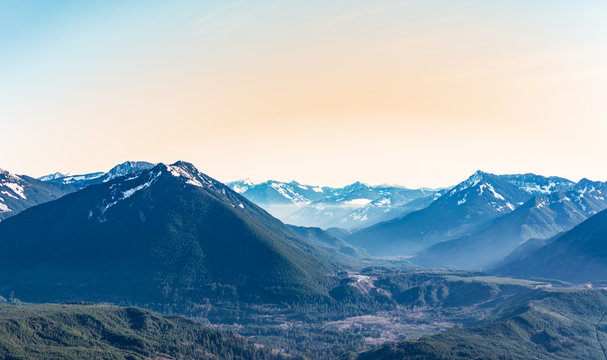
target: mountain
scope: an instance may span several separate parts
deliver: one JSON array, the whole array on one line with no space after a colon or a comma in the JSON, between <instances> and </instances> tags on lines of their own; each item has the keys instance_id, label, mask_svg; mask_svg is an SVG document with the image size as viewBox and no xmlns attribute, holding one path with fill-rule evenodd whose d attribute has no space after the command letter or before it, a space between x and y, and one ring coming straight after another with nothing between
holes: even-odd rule
<instances>
[{"instance_id":1,"label":"mountain","mask_svg":"<svg viewBox=\"0 0 607 360\"><path fill-rule=\"evenodd\" d=\"M227 334L179 316L162 316L140 308L91 305L34 305L20 306L0 304L0 359L42 359L46 360L107 359L137 360L156 359L236 359L245 360L282 359L286 357L232 334Z\"/></svg>"},{"instance_id":2,"label":"mountain","mask_svg":"<svg viewBox=\"0 0 607 360\"><path fill-rule=\"evenodd\" d=\"M410 194L404 194L397 191L391 192L372 201L368 204L351 212L339 221L339 226L343 228L352 229L356 229L374 224L408 214L426 207L445 191L427 190L421 190L428 193L414 199Z\"/></svg>"},{"instance_id":3,"label":"mountain","mask_svg":"<svg viewBox=\"0 0 607 360\"><path fill-rule=\"evenodd\" d=\"M77 300L133 303L151 306L183 306L200 303L210 298L271 302L320 301L328 297L325 286L328 281L329 265L316 257L318 250L289 230L286 226L257 206L219 182L201 173L190 163L178 162L171 165L158 164L151 169L90 186L57 200L29 209L18 215L0 223L0 294L11 293L25 301L62 301Z\"/></svg>"},{"instance_id":4,"label":"mountain","mask_svg":"<svg viewBox=\"0 0 607 360\"><path fill-rule=\"evenodd\" d=\"M363 183L357 182L341 188L321 187L301 184L294 181L288 183L270 180L256 185L247 179L228 183L233 190L240 193L286 223L302 226L327 228L338 227L349 229L362 227L401 215L427 206L436 190L426 189L411 189L395 186L371 186Z\"/></svg>"},{"instance_id":5,"label":"mountain","mask_svg":"<svg viewBox=\"0 0 607 360\"><path fill-rule=\"evenodd\" d=\"M492 266L487 267L486 271L490 272L503 266L508 264L519 260L531 254L537 250L547 245L560 237L565 232L561 232L549 238L533 238L528 240L519 246L510 253L501 261Z\"/></svg>"},{"instance_id":6,"label":"mountain","mask_svg":"<svg viewBox=\"0 0 607 360\"><path fill-rule=\"evenodd\" d=\"M329 189L312 186L303 185L293 181L289 183L270 180L259 184L254 184L247 180L240 181L232 182L227 184L235 191L241 194L276 217L284 221L290 215L300 208L325 197L324 191Z\"/></svg>"},{"instance_id":7,"label":"mountain","mask_svg":"<svg viewBox=\"0 0 607 360\"><path fill-rule=\"evenodd\" d=\"M330 196L322 200L311 203L287 217L286 222L308 226L318 226L325 228L338 227L348 229L355 229L364 227L414 211L427 206L434 198L435 190L415 190L391 186L371 186L360 183L355 183L330 193Z\"/></svg>"},{"instance_id":8,"label":"mountain","mask_svg":"<svg viewBox=\"0 0 607 360\"><path fill-rule=\"evenodd\" d=\"M521 277L548 278L558 279L576 283L599 282L607 281L607 209L587 219L577 226L546 245L494 271L496 273Z\"/></svg>"},{"instance_id":9,"label":"mountain","mask_svg":"<svg viewBox=\"0 0 607 360\"><path fill-rule=\"evenodd\" d=\"M354 233L344 240L366 249L372 254L385 256L404 255L412 255L439 242L471 235L487 226L495 219L511 212L535 195L571 188L575 185L568 180L555 177L544 177L532 174L514 175L498 175L477 171L466 180L451 189L424 208L401 217L374 225Z\"/></svg>"},{"instance_id":10,"label":"mountain","mask_svg":"<svg viewBox=\"0 0 607 360\"><path fill-rule=\"evenodd\" d=\"M4 220L21 212L29 207L60 198L61 196L65 195L74 190L72 186L45 182L23 175L18 175L12 174L7 171L0 169L0 221Z\"/></svg>"},{"instance_id":11,"label":"mountain","mask_svg":"<svg viewBox=\"0 0 607 360\"><path fill-rule=\"evenodd\" d=\"M483 359L603 359L607 357L607 323L605 319L605 310L607 306L607 294L603 291L560 291L542 292L539 296L498 321L476 327L450 329L436 335L422 337L416 340L408 340L392 343L388 343L352 358L359 360L396 360L404 359L419 360L430 359L434 360Z\"/></svg>"},{"instance_id":12,"label":"mountain","mask_svg":"<svg viewBox=\"0 0 607 360\"><path fill-rule=\"evenodd\" d=\"M573 186L572 190L565 192L557 192L535 196L512 212L497 219L489 226L472 235L436 244L425 250L413 259L415 263L425 266L438 266L472 270L481 270L499 263L510 253L530 239L547 239L557 234L571 229L589 217L607 208L605 183L595 183L593 187L589 187L582 182Z\"/></svg>"},{"instance_id":13,"label":"mountain","mask_svg":"<svg viewBox=\"0 0 607 360\"><path fill-rule=\"evenodd\" d=\"M78 175L72 175L60 173L58 172L40 177L39 180L46 182L67 185L68 184L78 190L86 187L92 185L107 182L115 178L135 173L144 170L148 170L155 166L154 164L142 161L127 161L114 167L107 172L100 172Z\"/></svg>"},{"instance_id":14,"label":"mountain","mask_svg":"<svg viewBox=\"0 0 607 360\"><path fill-rule=\"evenodd\" d=\"M322 229L313 227L303 227L291 225L288 225L289 229L299 236L314 243L318 246L325 247L346 255L357 258L365 254L359 249L354 247L346 242L342 239Z\"/></svg>"}]
</instances>

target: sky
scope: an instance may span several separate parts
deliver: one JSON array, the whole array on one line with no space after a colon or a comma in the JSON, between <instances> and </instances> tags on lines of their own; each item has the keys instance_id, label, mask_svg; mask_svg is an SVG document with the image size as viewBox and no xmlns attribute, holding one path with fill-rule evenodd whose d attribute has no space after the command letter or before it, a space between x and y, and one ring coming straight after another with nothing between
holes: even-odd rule
<instances>
[{"instance_id":1,"label":"sky","mask_svg":"<svg viewBox=\"0 0 607 360\"><path fill-rule=\"evenodd\" d=\"M127 159L157 162L190 161L206 174L223 181L241 178L287 180L338 187L358 180L372 184L390 183L414 187L437 187L455 184L479 169L495 173L524 173L607 180L607 21L607 1L518 0L488 1L449 0L221 1L69 1L0 0L0 168L36 177L56 171L78 173L106 170Z\"/></svg>"}]
</instances>

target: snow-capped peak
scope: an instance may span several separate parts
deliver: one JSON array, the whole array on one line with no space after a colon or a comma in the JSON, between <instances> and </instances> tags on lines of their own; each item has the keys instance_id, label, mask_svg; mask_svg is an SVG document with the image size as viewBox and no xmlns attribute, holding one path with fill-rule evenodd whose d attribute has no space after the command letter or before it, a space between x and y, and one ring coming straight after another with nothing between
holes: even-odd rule
<instances>
[{"instance_id":1,"label":"snow-capped peak","mask_svg":"<svg viewBox=\"0 0 607 360\"><path fill-rule=\"evenodd\" d=\"M482 182L486 183L488 173L486 173L480 170L478 170L465 180L454 187L449 191L449 196L452 196L460 192L469 188L472 188L478 185Z\"/></svg>"},{"instance_id":2,"label":"snow-capped peak","mask_svg":"<svg viewBox=\"0 0 607 360\"><path fill-rule=\"evenodd\" d=\"M170 165L163 165L170 174L175 177L181 177L186 179L186 183L192 185L200 187L205 187L214 188L218 187L218 183L209 177L198 171L194 165L190 163L182 161L179 161L175 163Z\"/></svg>"},{"instance_id":3,"label":"snow-capped peak","mask_svg":"<svg viewBox=\"0 0 607 360\"><path fill-rule=\"evenodd\" d=\"M231 189L240 194L244 193L255 185L253 181L248 178L244 179L230 182L227 184Z\"/></svg>"},{"instance_id":4,"label":"snow-capped peak","mask_svg":"<svg viewBox=\"0 0 607 360\"><path fill-rule=\"evenodd\" d=\"M154 167L156 165L154 164L143 161L127 161L116 166L111 169L105 174L105 178L102 182L106 182L118 177L144 170L148 170Z\"/></svg>"},{"instance_id":5,"label":"snow-capped peak","mask_svg":"<svg viewBox=\"0 0 607 360\"><path fill-rule=\"evenodd\" d=\"M0 169L0 180L9 181L21 181L21 178L18 176L7 171L6 170Z\"/></svg>"},{"instance_id":6,"label":"snow-capped peak","mask_svg":"<svg viewBox=\"0 0 607 360\"><path fill-rule=\"evenodd\" d=\"M110 195L109 199L104 199L99 209L99 214L98 221L103 222L106 220L105 215L108 209L109 209L121 201L126 199L132 196L139 191L151 186L157 178L161 175L161 171L145 171L134 176L118 180L110 186ZM89 218L93 215L90 212Z\"/></svg>"},{"instance_id":7,"label":"snow-capped peak","mask_svg":"<svg viewBox=\"0 0 607 360\"><path fill-rule=\"evenodd\" d=\"M471 175L468 179L462 183L468 187L473 187L480 183L485 177L486 173L480 170L477 170L476 172Z\"/></svg>"},{"instance_id":8,"label":"snow-capped peak","mask_svg":"<svg viewBox=\"0 0 607 360\"><path fill-rule=\"evenodd\" d=\"M56 173L49 174L38 178L38 180L45 181L55 180L69 176L69 173L54 172Z\"/></svg>"}]
</instances>

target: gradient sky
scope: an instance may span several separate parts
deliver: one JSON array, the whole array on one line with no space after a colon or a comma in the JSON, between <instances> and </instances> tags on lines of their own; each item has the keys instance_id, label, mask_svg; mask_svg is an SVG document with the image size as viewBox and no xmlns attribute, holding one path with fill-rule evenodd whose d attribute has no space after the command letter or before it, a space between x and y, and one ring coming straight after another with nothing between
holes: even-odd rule
<instances>
[{"instance_id":1,"label":"gradient sky","mask_svg":"<svg viewBox=\"0 0 607 360\"><path fill-rule=\"evenodd\" d=\"M291 180L321 185L341 185L359 180L371 183L397 183L413 187L452 185L479 169L497 173L533 172L546 175L607 180L607 0L424 1L243 1L0 1L0 168L36 176L55 171L78 173L105 170L124 160L145 160L156 162L190 161L207 174L224 181L240 178Z\"/></svg>"}]
</instances>

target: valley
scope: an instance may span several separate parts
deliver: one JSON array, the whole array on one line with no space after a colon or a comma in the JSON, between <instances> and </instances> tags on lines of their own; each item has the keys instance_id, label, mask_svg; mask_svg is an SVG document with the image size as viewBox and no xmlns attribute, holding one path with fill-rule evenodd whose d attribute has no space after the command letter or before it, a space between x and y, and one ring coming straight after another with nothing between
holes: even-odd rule
<instances>
[{"instance_id":1,"label":"valley","mask_svg":"<svg viewBox=\"0 0 607 360\"><path fill-rule=\"evenodd\" d=\"M54 358L94 357L102 353L117 359L161 358L300 359L432 359L508 357L513 358L601 358L603 342L607 264L604 252L606 204L604 183L585 180L576 183L560 178L531 175L499 175L477 172L458 185L441 191L376 188L359 183L342 189L272 182L263 183L261 192L248 192L256 187L243 182L224 185L186 162L168 163L125 162L107 172L70 176L56 175L35 179L4 173L8 180L32 179L17 190L27 195L44 185L62 190L55 197L24 199L10 206L23 209L0 221L0 315L6 343L0 347L1 356L18 359L41 358L46 351ZM402 202L382 202L395 218L360 229L328 227L336 223L309 227L286 224L271 215L272 205L259 199L262 193L279 202L269 188L287 191L292 200L305 198L294 193L295 186L319 197L307 203L348 201L368 197L367 205L398 193L420 208L407 212ZM190 340L172 348L156 329L170 329L172 336ZM136 325L130 317L133 312L146 319L145 326ZM29 324L17 333L11 324ZM522 344L516 349L507 344L512 340ZM49 326L59 326L49 338Z\"/></svg>"},{"instance_id":2,"label":"valley","mask_svg":"<svg viewBox=\"0 0 607 360\"><path fill-rule=\"evenodd\" d=\"M607 1L421 1L183 0L73 1L0 1L0 323L0 360L607 360L607 169L600 160L607 158Z\"/></svg>"}]
</instances>

